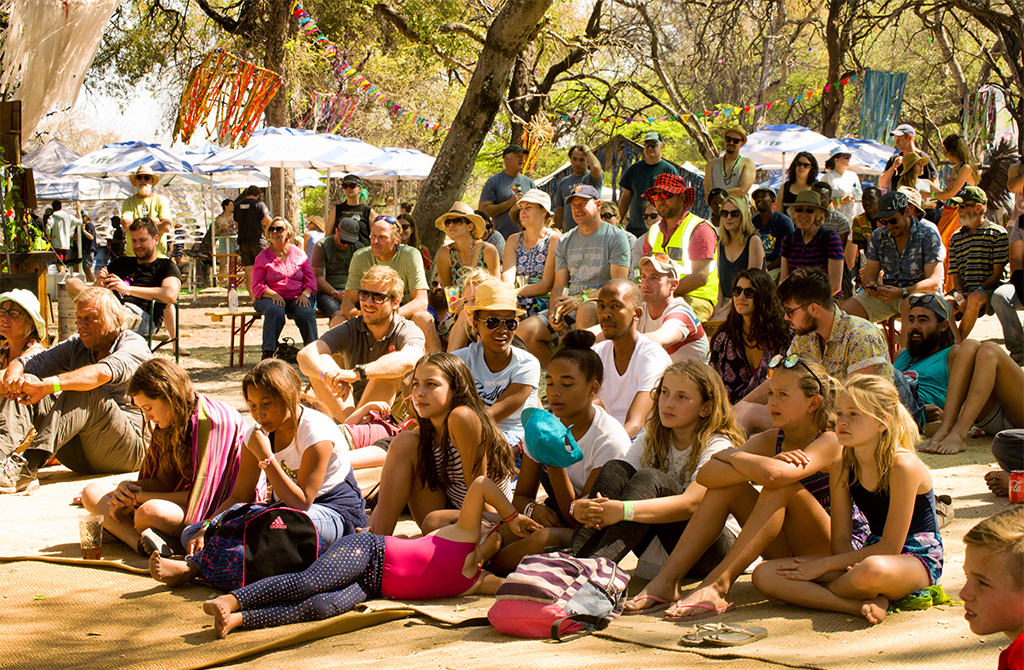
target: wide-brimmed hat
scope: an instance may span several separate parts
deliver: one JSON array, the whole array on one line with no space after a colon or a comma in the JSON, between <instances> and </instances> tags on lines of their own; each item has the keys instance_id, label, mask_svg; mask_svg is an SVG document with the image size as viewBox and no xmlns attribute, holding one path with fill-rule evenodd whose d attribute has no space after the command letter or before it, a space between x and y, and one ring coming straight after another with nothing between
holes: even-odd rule
<instances>
[{"instance_id":1,"label":"wide-brimmed hat","mask_svg":"<svg viewBox=\"0 0 1024 670\"><path fill-rule=\"evenodd\" d=\"M482 282L477 286L473 305L466 305L464 310L471 315L479 311L514 311L520 317L525 316L525 310L519 308L516 292L512 286L504 282L494 279L489 279Z\"/></svg>"},{"instance_id":2,"label":"wide-brimmed hat","mask_svg":"<svg viewBox=\"0 0 1024 670\"><path fill-rule=\"evenodd\" d=\"M723 139L728 133L733 133L739 135L742 139L744 143L747 141L747 133L742 127L738 126L726 127L722 132Z\"/></svg>"},{"instance_id":3,"label":"wide-brimmed hat","mask_svg":"<svg viewBox=\"0 0 1024 670\"><path fill-rule=\"evenodd\" d=\"M526 192L520 200L520 206L523 203L533 203L542 207L548 214L552 214L551 201L550 195L546 192L540 189L535 188Z\"/></svg>"},{"instance_id":4,"label":"wide-brimmed hat","mask_svg":"<svg viewBox=\"0 0 1024 670\"><path fill-rule=\"evenodd\" d=\"M583 454L569 427L564 426L559 419L547 411L539 408L527 408L522 411L521 420L524 427L524 443L527 454L535 461L543 465L565 468L583 460Z\"/></svg>"},{"instance_id":5,"label":"wide-brimmed hat","mask_svg":"<svg viewBox=\"0 0 1024 670\"><path fill-rule=\"evenodd\" d=\"M810 189L807 189L798 193L795 201L787 205L787 214L793 207L800 206L810 206L815 207L823 211L827 211L828 208L822 205L820 197L817 193Z\"/></svg>"},{"instance_id":6,"label":"wide-brimmed hat","mask_svg":"<svg viewBox=\"0 0 1024 670\"><path fill-rule=\"evenodd\" d=\"M8 301L14 302L24 309L26 313L33 321L38 336L41 340L46 337L47 331L45 323L41 315L39 300L34 294L25 289L12 289L11 291L0 293L0 303Z\"/></svg>"},{"instance_id":7,"label":"wide-brimmed hat","mask_svg":"<svg viewBox=\"0 0 1024 670\"><path fill-rule=\"evenodd\" d=\"M458 218L465 218L469 220L473 223L473 236L477 239L481 239L485 233L486 224L483 218L476 214L471 206L463 202L455 202L447 213L443 214L435 220L435 226L443 232L447 233L446 223L449 219Z\"/></svg>"},{"instance_id":8,"label":"wide-brimmed hat","mask_svg":"<svg viewBox=\"0 0 1024 670\"><path fill-rule=\"evenodd\" d=\"M148 176L152 177L151 183L155 186L159 184L161 180L160 176L156 173L147 165L142 165L136 170L137 171L128 177L133 187L137 185L136 181L138 176L148 175Z\"/></svg>"},{"instance_id":9,"label":"wide-brimmed hat","mask_svg":"<svg viewBox=\"0 0 1024 670\"><path fill-rule=\"evenodd\" d=\"M925 166L930 160L928 156L914 152L903 154L902 169L905 172L914 168L918 162Z\"/></svg>"},{"instance_id":10,"label":"wide-brimmed hat","mask_svg":"<svg viewBox=\"0 0 1024 670\"><path fill-rule=\"evenodd\" d=\"M920 192L916 189L905 186L897 188L897 191L906 195L909 201L918 211L919 217L924 215L925 211L923 208L923 199Z\"/></svg>"},{"instance_id":11,"label":"wide-brimmed hat","mask_svg":"<svg viewBox=\"0 0 1024 670\"><path fill-rule=\"evenodd\" d=\"M838 145L832 149L829 154L829 159L844 155L848 157L848 158L852 158L852 154L850 150L846 147L842 145Z\"/></svg>"}]
</instances>

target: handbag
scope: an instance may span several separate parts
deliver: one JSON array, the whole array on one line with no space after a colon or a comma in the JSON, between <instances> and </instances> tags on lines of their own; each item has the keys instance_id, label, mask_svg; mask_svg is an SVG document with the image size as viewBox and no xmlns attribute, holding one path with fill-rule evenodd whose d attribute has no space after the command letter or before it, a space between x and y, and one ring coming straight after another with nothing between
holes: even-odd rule
<instances>
[{"instance_id":1,"label":"handbag","mask_svg":"<svg viewBox=\"0 0 1024 670\"><path fill-rule=\"evenodd\" d=\"M293 339L285 336L278 344L273 356L274 358L282 360L290 364L297 364L297 356L300 350L294 343Z\"/></svg>"}]
</instances>

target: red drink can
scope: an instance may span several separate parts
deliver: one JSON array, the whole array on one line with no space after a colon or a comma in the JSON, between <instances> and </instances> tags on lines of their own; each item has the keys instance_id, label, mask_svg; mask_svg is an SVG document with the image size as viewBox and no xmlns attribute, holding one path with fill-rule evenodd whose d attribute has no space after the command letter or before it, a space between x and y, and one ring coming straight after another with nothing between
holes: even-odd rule
<instances>
[{"instance_id":1,"label":"red drink can","mask_svg":"<svg viewBox=\"0 0 1024 670\"><path fill-rule=\"evenodd\" d=\"M1024 471L1011 471L1009 477L1009 501L1012 503L1024 503Z\"/></svg>"}]
</instances>

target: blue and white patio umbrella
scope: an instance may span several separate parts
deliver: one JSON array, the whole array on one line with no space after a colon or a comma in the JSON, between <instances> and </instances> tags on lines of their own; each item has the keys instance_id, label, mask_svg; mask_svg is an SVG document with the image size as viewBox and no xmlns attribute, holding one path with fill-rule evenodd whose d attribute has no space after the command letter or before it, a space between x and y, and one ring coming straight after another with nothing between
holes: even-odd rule
<instances>
[{"instance_id":1,"label":"blue and white patio umbrella","mask_svg":"<svg viewBox=\"0 0 1024 670\"><path fill-rule=\"evenodd\" d=\"M821 168L833 148L840 145L837 141L797 124L780 124L765 127L749 135L746 143L740 150L740 155L753 159L758 168L769 169L787 169L788 163L797 153L806 152L815 156Z\"/></svg>"},{"instance_id":2,"label":"blue and white patio umbrella","mask_svg":"<svg viewBox=\"0 0 1024 670\"><path fill-rule=\"evenodd\" d=\"M160 145L136 141L108 144L98 150L80 157L59 172L58 176L85 176L94 177L121 176L133 174L139 168L145 165L158 174L176 174L195 173L196 170L192 163L176 155Z\"/></svg>"}]
</instances>

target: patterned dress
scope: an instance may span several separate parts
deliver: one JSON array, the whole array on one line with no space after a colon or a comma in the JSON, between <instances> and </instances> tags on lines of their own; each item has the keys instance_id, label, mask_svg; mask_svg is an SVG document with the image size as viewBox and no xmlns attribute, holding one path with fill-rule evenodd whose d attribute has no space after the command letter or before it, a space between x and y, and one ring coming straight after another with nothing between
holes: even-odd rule
<instances>
[{"instance_id":1,"label":"patterned dress","mask_svg":"<svg viewBox=\"0 0 1024 670\"><path fill-rule=\"evenodd\" d=\"M547 233L532 249L527 249L524 244L524 234L519 235L516 251L516 276L526 276L530 284L542 281L547 258L550 240L552 234L549 229ZM547 309L549 301L549 293L542 296L520 297L518 303L520 308L526 310L526 317L532 316Z\"/></svg>"}]
</instances>

